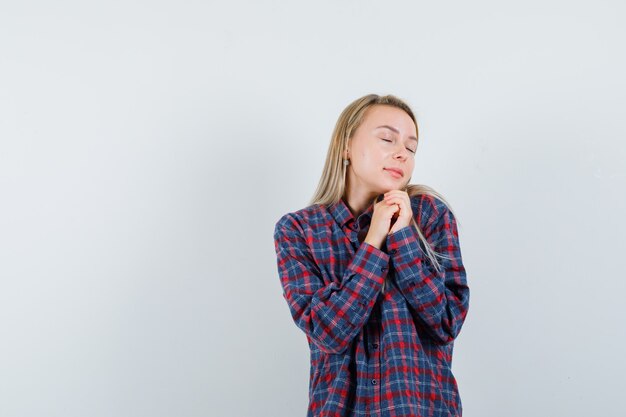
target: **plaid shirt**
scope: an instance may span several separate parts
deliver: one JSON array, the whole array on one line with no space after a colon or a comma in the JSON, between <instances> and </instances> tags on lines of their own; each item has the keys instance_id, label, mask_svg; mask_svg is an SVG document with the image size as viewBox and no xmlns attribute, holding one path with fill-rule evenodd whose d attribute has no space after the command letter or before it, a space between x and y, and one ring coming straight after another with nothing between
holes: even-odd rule
<instances>
[{"instance_id":1,"label":"plaid shirt","mask_svg":"<svg viewBox=\"0 0 626 417\"><path fill-rule=\"evenodd\" d=\"M460 331L469 307L469 291L460 251L457 226L453 215L442 202L430 196L418 195L411 198L412 212L422 231L437 252L446 254L453 259L442 261L443 270L440 274L431 266L414 227L409 225L387 236L381 250L363 241L373 213L373 203L356 220L343 200L329 206L316 204L283 216L276 223L274 237L280 282L294 322L306 335L310 348L311 367L310 371L308 417L347 416L462 416L462 406L455 378L451 370L453 342ZM386 278L386 291L381 291Z\"/></svg>"}]
</instances>

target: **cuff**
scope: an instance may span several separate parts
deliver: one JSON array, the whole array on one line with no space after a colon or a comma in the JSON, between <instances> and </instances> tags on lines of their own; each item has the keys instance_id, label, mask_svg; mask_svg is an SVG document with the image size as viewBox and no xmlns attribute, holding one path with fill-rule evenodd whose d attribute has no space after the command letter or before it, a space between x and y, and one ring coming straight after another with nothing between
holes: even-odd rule
<instances>
[{"instance_id":1,"label":"cuff","mask_svg":"<svg viewBox=\"0 0 626 417\"><path fill-rule=\"evenodd\" d=\"M413 225L408 225L387 236L386 242L388 252L395 270L398 270L410 264L415 264L416 259L424 260L428 257L420 245L418 234Z\"/></svg>"},{"instance_id":2,"label":"cuff","mask_svg":"<svg viewBox=\"0 0 626 417\"><path fill-rule=\"evenodd\" d=\"M382 285L388 273L390 256L380 249L363 241L355 254L353 261L348 268L359 276L365 278L359 281L357 290L364 293L366 299L375 299L376 294L382 287Z\"/></svg>"}]
</instances>

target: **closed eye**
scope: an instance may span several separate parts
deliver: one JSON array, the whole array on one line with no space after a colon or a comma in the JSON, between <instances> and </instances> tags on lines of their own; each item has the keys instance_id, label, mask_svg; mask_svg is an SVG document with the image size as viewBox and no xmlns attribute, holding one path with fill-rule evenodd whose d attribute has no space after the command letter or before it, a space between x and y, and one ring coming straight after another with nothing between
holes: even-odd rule
<instances>
[{"instance_id":1,"label":"closed eye","mask_svg":"<svg viewBox=\"0 0 626 417\"><path fill-rule=\"evenodd\" d=\"M405 148L408 150L412 153L414 154L417 152L409 148ZM392 142L392 141L387 139L381 138L380 139L387 142Z\"/></svg>"}]
</instances>

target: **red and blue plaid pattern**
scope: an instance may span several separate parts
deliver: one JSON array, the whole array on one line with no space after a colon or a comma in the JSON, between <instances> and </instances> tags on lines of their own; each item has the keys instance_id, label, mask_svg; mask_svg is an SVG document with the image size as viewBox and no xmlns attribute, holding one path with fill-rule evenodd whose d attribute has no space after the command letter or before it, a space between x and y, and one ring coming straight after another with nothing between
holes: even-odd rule
<instances>
[{"instance_id":1,"label":"red and blue plaid pattern","mask_svg":"<svg viewBox=\"0 0 626 417\"><path fill-rule=\"evenodd\" d=\"M311 353L308 417L386 416L462 416L462 407L456 380L451 370L453 342L460 331L469 308L469 291L460 251L457 226L453 215L441 201L425 194L411 197L412 212L422 231L435 250L452 258L441 261L443 268L440 273L432 266L412 224L388 236L381 250L363 241L373 213L373 203L356 220L343 200L329 206L316 204L283 216L276 223L274 237L278 270L283 292L295 324L306 334Z\"/></svg>"}]
</instances>

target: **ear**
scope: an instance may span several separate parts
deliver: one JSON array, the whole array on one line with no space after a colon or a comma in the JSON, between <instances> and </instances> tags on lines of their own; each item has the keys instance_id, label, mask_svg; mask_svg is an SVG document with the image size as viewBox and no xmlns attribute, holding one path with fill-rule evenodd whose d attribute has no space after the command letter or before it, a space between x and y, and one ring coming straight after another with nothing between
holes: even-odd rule
<instances>
[{"instance_id":1,"label":"ear","mask_svg":"<svg viewBox=\"0 0 626 417\"><path fill-rule=\"evenodd\" d=\"M349 150L351 142L351 138L348 138L345 145L346 149L344 149L343 154L343 158L346 159L350 159Z\"/></svg>"}]
</instances>

